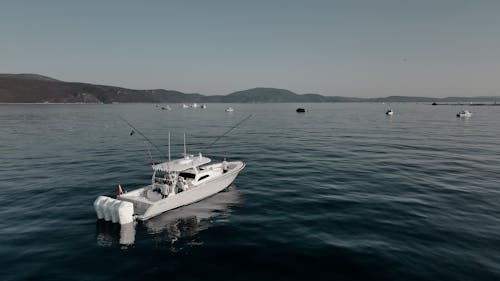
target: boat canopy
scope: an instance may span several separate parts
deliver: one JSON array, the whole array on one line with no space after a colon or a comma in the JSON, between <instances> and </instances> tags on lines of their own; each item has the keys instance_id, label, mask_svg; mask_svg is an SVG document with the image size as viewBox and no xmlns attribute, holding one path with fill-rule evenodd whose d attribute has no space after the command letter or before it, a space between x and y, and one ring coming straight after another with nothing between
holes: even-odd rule
<instances>
[{"instance_id":1,"label":"boat canopy","mask_svg":"<svg viewBox=\"0 0 500 281\"><path fill-rule=\"evenodd\" d=\"M204 157L200 154L199 156L190 155L183 158L157 164L152 166L153 170L157 171L170 172L179 172L184 171L191 168L200 166L211 162L211 158Z\"/></svg>"}]
</instances>

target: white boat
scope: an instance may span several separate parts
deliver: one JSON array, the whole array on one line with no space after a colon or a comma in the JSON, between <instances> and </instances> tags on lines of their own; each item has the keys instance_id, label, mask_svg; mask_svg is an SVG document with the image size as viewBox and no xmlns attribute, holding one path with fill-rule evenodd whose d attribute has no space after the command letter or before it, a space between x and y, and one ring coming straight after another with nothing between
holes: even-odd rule
<instances>
[{"instance_id":1,"label":"white boat","mask_svg":"<svg viewBox=\"0 0 500 281\"><path fill-rule=\"evenodd\" d=\"M207 107L207 105L206 104L202 104L201 107L202 109L206 109Z\"/></svg>"},{"instance_id":2,"label":"white boat","mask_svg":"<svg viewBox=\"0 0 500 281\"><path fill-rule=\"evenodd\" d=\"M214 216L219 219L229 217L233 206L242 202L242 195L237 189L230 186L226 190L199 202L173 210L164 213L146 221L143 224L149 233L162 234L160 240L169 242L170 247L174 247L176 242L183 237L189 237L195 235L201 231L209 228L212 224ZM119 233L115 227L109 225L110 223L103 220L96 220L96 240L98 245L106 247L114 243L118 243L123 246L134 244L136 234L135 223L121 225Z\"/></svg>"},{"instance_id":3,"label":"white boat","mask_svg":"<svg viewBox=\"0 0 500 281\"><path fill-rule=\"evenodd\" d=\"M471 117L472 115L473 114L469 111L467 110L463 110L459 112L455 115L458 117Z\"/></svg>"},{"instance_id":4,"label":"white boat","mask_svg":"<svg viewBox=\"0 0 500 281\"><path fill-rule=\"evenodd\" d=\"M198 104L196 103L194 103L190 106L193 108L197 108L198 106Z\"/></svg>"},{"instance_id":5,"label":"white boat","mask_svg":"<svg viewBox=\"0 0 500 281\"><path fill-rule=\"evenodd\" d=\"M182 104L182 108L185 108L183 109L188 108L189 108L189 106L185 104Z\"/></svg>"},{"instance_id":6,"label":"white boat","mask_svg":"<svg viewBox=\"0 0 500 281\"><path fill-rule=\"evenodd\" d=\"M232 112L235 110L231 107L229 107L224 110L227 112Z\"/></svg>"},{"instance_id":7,"label":"white boat","mask_svg":"<svg viewBox=\"0 0 500 281\"><path fill-rule=\"evenodd\" d=\"M146 220L170 210L202 200L224 190L231 185L241 170L245 167L245 163L241 161L225 161L209 165L212 159L202 156L201 152L198 156L188 155L185 151L183 158L152 165L153 172L151 184L125 193L119 194L116 199L100 196L95 200L94 205L98 218L126 225L135 219Z\"/></svg>"},{"instance_id":8,"label":"white boat","mask_svg":"<svg viewBox=\"0 0 500 281\"><path fill-rule=\"evenodd\" d=\"M386 115L390 115L390 116L394 115L394 111L393 110L389 108L386 112Z\"/></svg>"}]
</instances>

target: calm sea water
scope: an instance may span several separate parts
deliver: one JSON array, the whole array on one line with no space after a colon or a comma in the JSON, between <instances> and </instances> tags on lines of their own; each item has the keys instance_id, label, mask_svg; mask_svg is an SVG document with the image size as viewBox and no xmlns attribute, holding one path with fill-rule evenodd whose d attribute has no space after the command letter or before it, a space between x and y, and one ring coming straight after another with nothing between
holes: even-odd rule
<instances>
[{"instance_id":1,"label":"calm sea water","mask_svg":"<svg viewBox=\"0 0 500 281\"><path fill-rule=\"evenodd\" d=\"M417 104L393 104L396 115L387 118L384 104L357 104L234 104L235 113L225 113L223 104L209 104L206 110L181 109L177 104L172 111L163 111L150 104L116 105L0 105L0 280L368 280L500 280L500 107L475 107L473 117L468 119L455 118L458 107ZM119 182L126 190L148 184L151 175L149 149L155 162L163 158L137 134L130 135L131 129L118 117L122 115L165 151L168 131L172 132L173 153L180 156L183 132L187 132L188 150L194 154L200 151L215 160L240 159L247 163L247 167L228 190L199 203L178 209L128 229L96 220L92 204L97 195L113 194ZM248 114L254 116L209 149L204 147ZM305 114L297 114L294 109L304 105L309 111Z\"/></svg>"}]
</instances>

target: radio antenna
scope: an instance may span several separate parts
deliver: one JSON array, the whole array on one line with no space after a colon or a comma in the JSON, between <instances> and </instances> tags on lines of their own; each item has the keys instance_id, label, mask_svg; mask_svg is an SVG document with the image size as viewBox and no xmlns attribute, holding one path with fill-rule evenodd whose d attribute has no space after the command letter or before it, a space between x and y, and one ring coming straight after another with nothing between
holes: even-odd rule
<instances>
[{"instance_id":1,"label":"radio antenna","mask_svg":"<svg viewBox=\"0 0 500 281\"><path fill-rule=\"evenodd\" d=\"M168 158L169 162L171 161L171 157L170 142L170 130L168 133Z\"/></svg>"},{"instance_id":2,"label":"radio antenna","mask_svg":"<svg viewBox=\"0 0 500 281\"><path fill-rule=\"evenodd\" d=\"M184 157L187 157L186 144L186 134L184 133L183 143L184 147Z\"/></svg>"}]
</instances>

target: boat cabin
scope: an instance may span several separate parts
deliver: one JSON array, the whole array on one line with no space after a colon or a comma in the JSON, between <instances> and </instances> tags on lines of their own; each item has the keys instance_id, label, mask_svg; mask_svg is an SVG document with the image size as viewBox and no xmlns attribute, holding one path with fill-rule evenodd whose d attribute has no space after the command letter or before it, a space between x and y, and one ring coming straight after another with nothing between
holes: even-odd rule
<instances>
[{"instance_id":1,"label":"boat cabin","mask_svg":"<svg viewBox=\"0 0 500 281\"><path fill-rule=\"evenodd\" d=\"M227 162L217 163L219 164L206 165L211 162L211 158L204 157L200 153L198 156L188 155L183 158L158 164L152 166L153 170L152 183L152 190L158 192L164 197L177 194L209 181L218 176L226 172L228 168Z\"/></svg>"}]
</instances>

